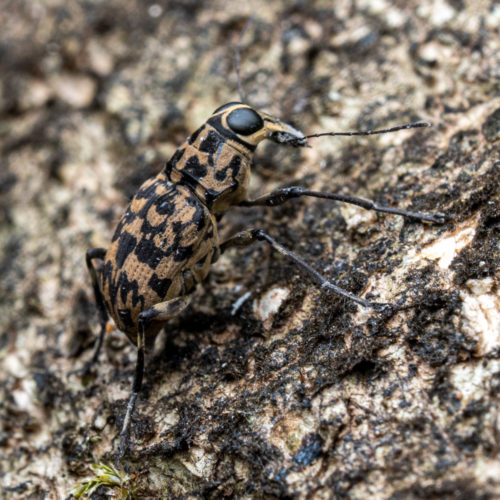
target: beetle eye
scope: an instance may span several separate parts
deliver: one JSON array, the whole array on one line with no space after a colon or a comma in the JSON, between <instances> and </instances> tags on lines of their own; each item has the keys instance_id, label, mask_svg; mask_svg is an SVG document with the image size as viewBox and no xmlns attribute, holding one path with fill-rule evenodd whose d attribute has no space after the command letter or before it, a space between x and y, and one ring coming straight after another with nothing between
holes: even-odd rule
<instances>
[{"instance_id":1,"label":"beetle eye","mask_svg":"<svg viewBox=\"0 0 500 500\"><path fill-rule=\"evenodd\" d=\"M237 133L243 135L250 135L263 128L264 124L263 120L254 110L247 108L238 108L230 113L227 118L227 123L232 130Z\"/></svg>"}]
</instances>

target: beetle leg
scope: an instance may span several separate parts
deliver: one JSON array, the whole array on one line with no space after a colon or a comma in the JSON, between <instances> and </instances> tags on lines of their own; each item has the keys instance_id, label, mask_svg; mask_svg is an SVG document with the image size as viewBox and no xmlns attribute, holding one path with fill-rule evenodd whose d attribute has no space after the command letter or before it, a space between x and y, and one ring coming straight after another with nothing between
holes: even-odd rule
<instances>
[{"instance_id":1,"label":"beetle leg","mask_svg":"<svg viewBox=\"0 0 500 500\"><path fill-rule=\"evenodd\" d=\"M132 413L134 409L136 400L141 390L143 377L144 373L145 343L147 329L150 323L154 321L164 322L174 317L188 306L190 298L183 296L171 300L159 303L144 311L139 314L137 344L137 357L135 373L131 388L131 392L122 428L120 434L120 440L115 462L118 462L128 449L131 420Z\"/></svg>"},{"instance_id":2,"label":"beetle leg","mask_svg":"<svg viewBox=\"0 0 500 500\"><path fill-rule=\"evenodd\" d=\"M284 247L262 230L254 229L240 232L222 243L220 247L221 253L231 247L245 247L257 241L264 241L270 244L276 250L287 258L292 261L306 274L323 290L330 291L347 298L363 306L381 310L387 308L388 304L370 302L355 295L343 289L332 283L325 278L301 258L294 253Z\"/></svg>"},{"instance_id":3,"label":"beetle leg","mask_svg":"<svg viewBox=\"0 0 500 500\"><path fill-rule=\"evenodd\" d=\"M347 203L359 206L365 209L404 216L414 220L427 221L440 224L445 222L448 218L445 214L440 213L430 214L408 211L396 208L381 206L370 200L342 194L321 192L309 190L298 186L293 186L278 189L272 192L259 197L254 200L246 200L240 203L240 206L275 206L280 205L290 199L305 196L328 199Z\"/></svg>"},{"instance_id":4,"label":"beetle leg","mask_svg":"<svg viewBox=\"0 0 500 500\"><path fill-rule=\"evenodd\" d=\"M104 259L107 250L103 248L91 248L86 253L86 263L93 287L96 305L98 310L100 327L100 332L97 338L92 357L89 361L86 362L83 368L70 372L68 376L75 374L83 376L89 373L92 367L97 361L101 350L106 329L106 325L108 320L108 315L101 290L99 284L98 274L93 262L94 259Z\"/></svg>"},{"instance_id":5,"label":"beetle leg","mask_svg":"<svg viewBox=\"0 0 500 500\"><path fill-rule=\"evenodd\" d=\"M91 248L86 253L86 264L90 275L95 297L96 304L98 309L100 326L100 332L96 342L96 344L93 355L91 359L84 368L87 372L97 360L102 346L108 319L108 315L102 293L99 284L97 272L92 261L95 259L104 259L107 250L103 248Z\"/></svg>"}]
</instances>

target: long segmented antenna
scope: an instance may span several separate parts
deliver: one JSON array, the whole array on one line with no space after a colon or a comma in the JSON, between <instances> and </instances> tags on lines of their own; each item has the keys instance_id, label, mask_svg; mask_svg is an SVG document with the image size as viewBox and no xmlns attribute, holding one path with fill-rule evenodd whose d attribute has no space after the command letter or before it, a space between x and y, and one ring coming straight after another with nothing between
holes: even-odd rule
<instances>
[{"instance_id":1,"label":"long segmented antenna","mask_svg":"<svg viewBox=\"0 0 500 500\"><path fill-rule=\"evenodd\" d=\"M294 138L290 140L284 140L283 143L287 143L297 147L302 146L306 146L307 142L307 139L325 136L366 136L380 134L390 133L402 130L431 127L433 125L428 122L413 122L384 129L360 131L336 132L329 132L307 135L302 138Z\"/></svg>"},{"instance_id":2,"label":"long segmented antenna","mask_svg":"<svg viewBox=\"0 0 500 500\"><path fill-rule=\"evenodd\" d=\"M238 92L241 102L245 102L245 97L241 81L240 70L240 52L243 38L250 25L255 19L255 15L252 15L247 21L241 32L237 43L235 49L235 65L237 80Z\"/></svg>"}]
</instances>

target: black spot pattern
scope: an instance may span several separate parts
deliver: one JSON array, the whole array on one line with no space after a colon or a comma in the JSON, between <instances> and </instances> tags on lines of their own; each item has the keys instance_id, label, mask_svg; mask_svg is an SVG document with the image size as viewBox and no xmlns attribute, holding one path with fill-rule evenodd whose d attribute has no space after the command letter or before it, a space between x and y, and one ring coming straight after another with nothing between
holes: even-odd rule
<instances>
[{"instance_id":1,"label":"black spot pattern","mask_svg":"<svg viewBox=\"0 0 500 500\"><path fill-rule=\"evenodd\" d=\"M193 247L194 246L191 245L187 246L178 246L173 253L173 257L175 262L181 262L189 259L193 254Z\"/></svg>"},{"instance_id":2,"label":"black spot pattern","mask_svg":"<svg viewBox=\"0 0 500 500\"><path fill-rule=\"evenodd\" d=\"M175 204L172 196L168 195L163 195L165 196L160 197L155 204L156 210L160 215L164 215L168 217L174 213L175 209Z\"/></svg>"},{"instance_id":3,"label":"black spot pattern","mask_svg":"<svg viewBox=\"0 0 500 500\"><path fill-rule=\"evenodd\" d=\"M228 171L230 171L232 179L235 181L238 174L240 170L241 164L241 156L233 156L230 162L226 167L217 169L215 175L215 179L220 182L226 181Z\"/></svg>"},{"instance_id":4,"label":"black spot pattern","mask_svg":"<svg viewBox=\"0 0 500 500\"><path fill-rule=\"evenodd\" d=\"M215 131L211 130L208 134L204 141L200 144L199 151L212 155L216 153L220 145L223 141L223 138L218 134Z\"/></svg>"},{"instance_id":5,"label":"black spot pattern","mask_svg":"<svg viewBox=\"0 0 500 500\"><path fill-rule=\"evenodd\" d=\"M147 265L152 269L156 269L164 255L162 249L157 247L152 239L142 238L136 246L135 249L135 254L139 262L143 263Z\"/></svg>"},{"instance_id":6,"label":"black spot pattern","mask_svg":"<svg viewBox=\"0 0 500 500\"><path fill-rule=\"evenodd\" d=\"M199 161L197 157L193 155L186 162L184 167L182 170L183 174L187 173L191 177L195 179L201 179L207 175L207 166Z\"/></svg>"},{"instance_id":7,"label":"black spot pattern","mask_svg":"<svg viewBox=\"0 0 500 500\"><path fill-rule=\"evenodd\" d=\"M187 140L188 144L193 144L196 140L205 127L205 124L204 124L195 131ZM174 155L175 157L175 154Z\"/></svg>"},{"instance_id":8,"label":"black spot pattern","mask_svg":"<svg viewBox=\"0 0 500 500\"><path fill-rule=\"evenodd\" d=\"M137 215L138 214L136 214L130 210L130 206L129 206L125 214L120 221L118 225L112 238L112 242L116 241L122 235L123 227L131 223L136 219Z\"/></svg>"},{"instance_id":9,"label":"black spot pattern","mask_svg":"<svg viewBox=\"0 0 500 500\"><path fill-rule=\"evenodd\" d=\"M166 296L169 288L172 282L172 280L168 278L159 278L155 272L151 277L147 285L156 292L158 296L164 299Z\"/></svg>"},{"instance_id":10,"label":"black spot pattern","mask_svg":"<svg viewBox=\"0 0 500 500\"><path fill-rule=\"evenodd\" d=\"M119 292L122 303L126 303L129 293L132 293L132 304L135 308L140 302L141 306L141 310L144 309L144 297L139 294L139 286L137 280L129 280L125 271L121 271L118 278L117 287L117 292Z\"/></svg>"},{"instance_id":11,"label":"black spot pattern","mask_svg":"<svg viewBox=\"0 0 500 500\"><path fill-rule=\"evenodd\" d=\"M137 244L137 239L132 235L127 232L123 232L123 233L119 235L120 240L119 243L118 250L116 254L116 265L118 268L122 267L125 261L129 254L133 252Z\"/></svg>"}]
</instances>

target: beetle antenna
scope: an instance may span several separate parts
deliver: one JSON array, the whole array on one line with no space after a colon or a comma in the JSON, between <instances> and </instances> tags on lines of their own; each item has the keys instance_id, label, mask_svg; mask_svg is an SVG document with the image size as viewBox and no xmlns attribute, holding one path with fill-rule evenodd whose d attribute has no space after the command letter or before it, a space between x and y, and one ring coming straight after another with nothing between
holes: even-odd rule
<instances>
[{"instance_id":1,"label":"beetle antenna","mask_svg":"<svg viewBox=\"0 0 500 500\"><path fill-rule=\"evenodd\" d=\"M245 97L241 81L240 66L241 54L240 56L242 41L244 36L250 25L255 19L255 15L252 15L247 21L241 32L235 48L235 65L237 80L238 92L241 103L245 102Z\"/></svg>"},{"instance_id":2,"label":"beetle antenna","mask_svg":"<svg viewBox=\"0 0 500 500\"><path fill-rule=\"evenodd\" d=\"M326 136L365 136L378 134L382 134L394 132L401 130L430 127L433 125L428 122L413 122L407 124L396 126L390 128L375 130L356 131L340 132L329 132L307 135L303 138L306 139L319 137Z\"/></svg>"}]
</instances>

